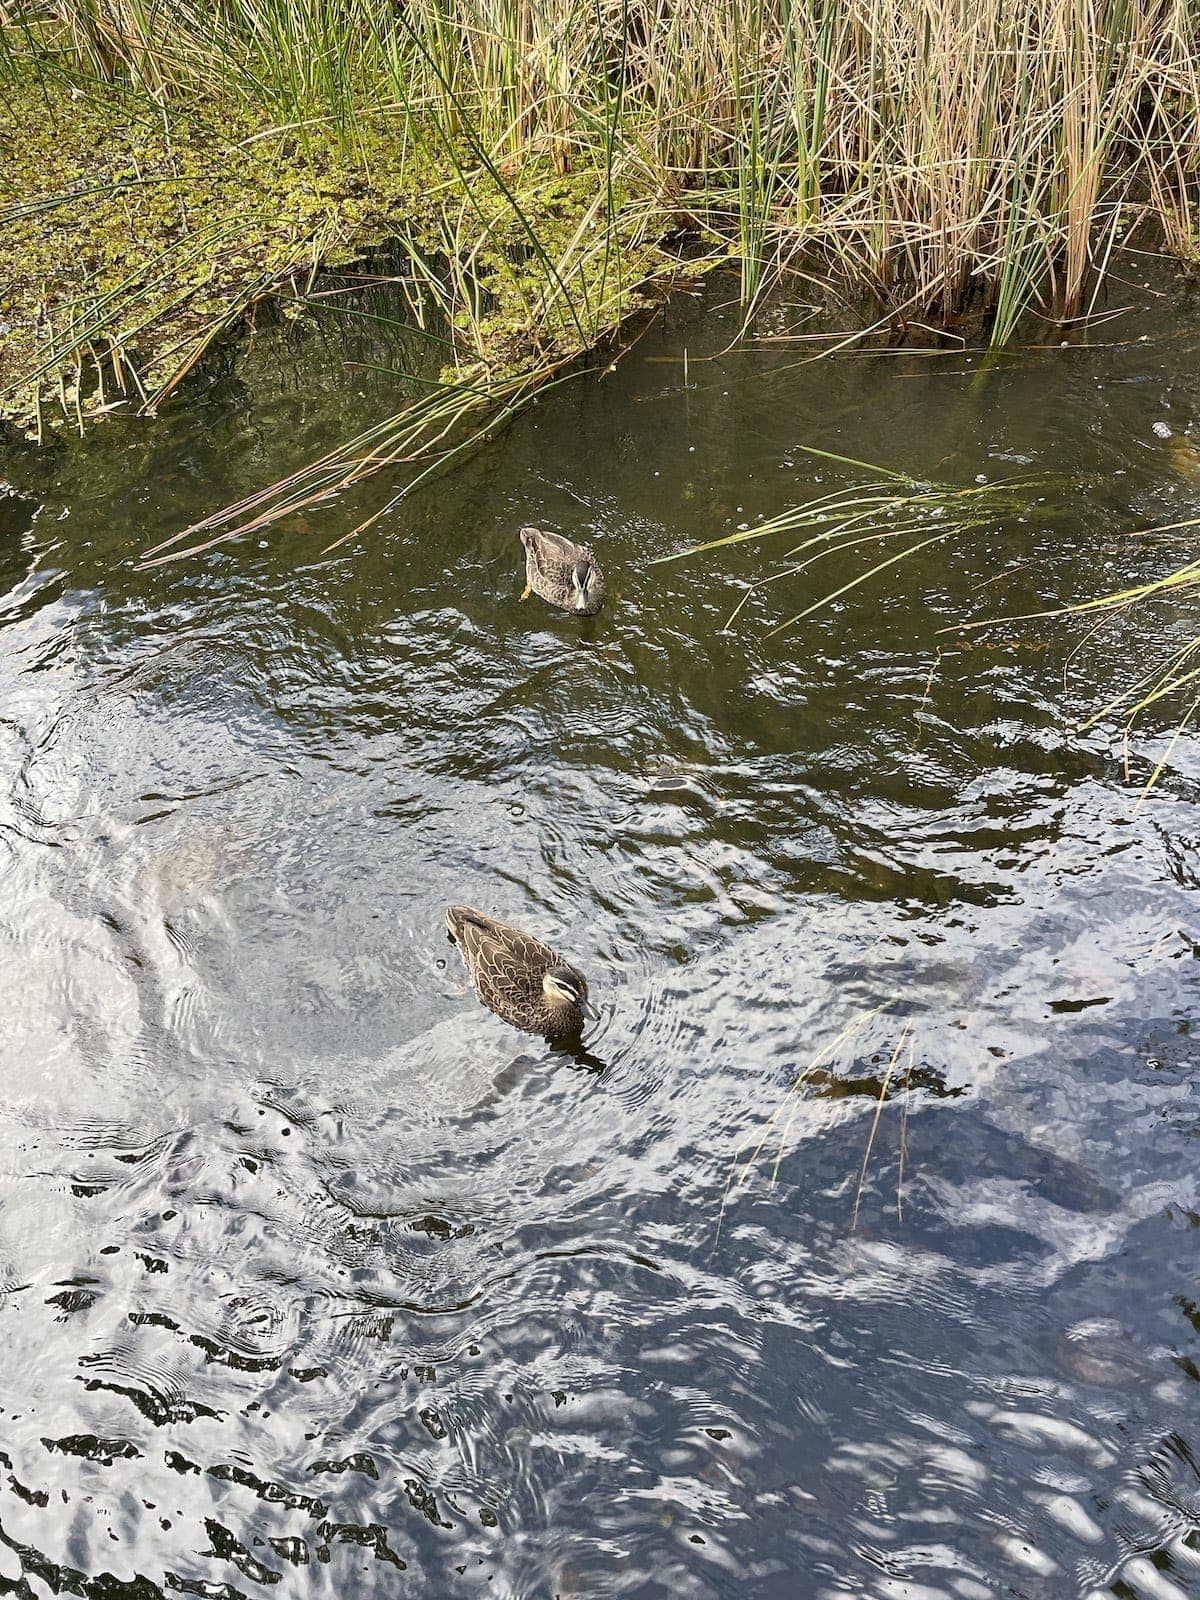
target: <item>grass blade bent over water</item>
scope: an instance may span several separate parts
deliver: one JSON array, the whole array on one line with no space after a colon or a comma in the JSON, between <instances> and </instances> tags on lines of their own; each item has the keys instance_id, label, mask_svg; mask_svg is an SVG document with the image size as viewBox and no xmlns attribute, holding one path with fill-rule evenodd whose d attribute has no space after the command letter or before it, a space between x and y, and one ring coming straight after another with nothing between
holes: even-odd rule
<instances>
[{"instance_id":1,"label":"grass blade bent over water","mask_svg":"<svg viewBox=\"0 0 1200 1600\"><path fill-rule=\"evenodd\" d=\"M749 584L724 624L729 629L758 590L765 586L799 576L818 561L875 548L880 557L772 628L775 633L788 629L921 550L979 528L995 524L998 517L1026 508L1032 481L976 485L960 489L936 485L922 485L894 471L812 449L814 455L868 471L872 479L829 492L754 525L658 559L654 566L785 534L806 535L784 553L785 566ZM888 542L913 535L918 536L897 551Z\"/></svg>"}]
</instances>

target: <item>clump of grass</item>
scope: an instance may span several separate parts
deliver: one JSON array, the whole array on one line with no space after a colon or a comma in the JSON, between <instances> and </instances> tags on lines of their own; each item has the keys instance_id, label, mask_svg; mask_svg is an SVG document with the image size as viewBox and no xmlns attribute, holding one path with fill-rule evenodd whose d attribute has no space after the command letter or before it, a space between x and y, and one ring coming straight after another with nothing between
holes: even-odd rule
<instances>
[{"instance_id":1,"label":"clump of grass","mask_svg":"<svg viewBox=\"0 0 1200 1600\"><path fill-rule=\"evenodd\" d=\"M78 96L121 120L130 90L165 132L201 106L215 107L269 139L277 160L320 174L334 153L371 195L380 170L417 168L440 191L438 256L454 285L455 328L477 355L493 361L487 320L496 314L474 271L481 259L523 299L530 370L553 343L582 349L618 325L643 274L624 270L631 248L683 232L704 258L736 260L748 309L802 251L822 250L829 269L873 287L892 309L947 320L973 308L990 318L993 342L1003 343L1027 311L1068 319L1086 313L1117 241L1138 216L1155 214L1169 247L1194 256L1200 203L1200 15L1190 0L841 0L496 0L231 0L216 8L177 0L0 0L0 68L12 82L35 83L48 111L69 91L57 136L70 140ZM575 234L563 247L547 240L537 188L546 178L572 179ZM118 312L106 304L78 338L104 343ZM401 214L392 232L410 234Z\"/></svg>"},{"instance_id":2,"label":"clump of grass","mask_svg":"<svg viewBox=\"0 0 1200 1600\"><path fill-rule=\"evenodd\" d=\"M307 154L292 134L256 129L248 110L201 102L172 107L167 126L126 88L76 102L58 86L21 83L0 108L0 191L39 173L45 186L0 211L0 413L31 419L55 402L72 423L118 404L150 412L175 390L216 338L265 299L306 300L319 266L344 264L384 241L396 241L407 263L403 285L415 317L445 330L447 399L492 382L501 409L512 377L531 380L588 347L640 304L642 283L679 270L676 254L643 232L636 207L622 207L619 227L596 226L606 204L591 181L534 171L523 177L520 196L500 171L474 165L426 122L405 145L389 141L386 120L359 118L357 137L370 167L369 184L358 159L335 146ZM619 201L622 175L612 172L608 187Z\"/></svg>"},{"instance_id":3,"label":"clump of grass","mask_svg":"<svg viewBox=\"0 0 1200 1600\"><path fill-rule=\"evenodd\" d=\"M1035 492L1047 488L1045 480L1028 478L962 487L924 483L889 469L801 445L792 447L866 476L756 524L657 559L652 565L675 562L746 543L800 533L804 536L784 552L779 568L748 585L724 624L729 630L755 595L782 580L801 580L819 563L855 552L865 557L853 575L829 588L819 587L803 607L768 630L767 638L791 628L921 552L1029 512ZM1125 779L1131 780L1130 743L1141 720L1149 713L1171 708L1176 720L1143 785L1140 806L1168 769L1179 740L1200 713L1200 629L1184 625L1181 637L1081 723L1080 733L1117 718L1123 726ZM1200 613L1200 561L1197 557L1145 582L1065 606L953 625L940 632L955 635L1021 623L1086 619L1095 623L1088 635L1135 612L1166 603L1174 618ZM1129 539L1191 541L1200 525L1200 516L1133 531Z\"/></svg>"}]
</instances>

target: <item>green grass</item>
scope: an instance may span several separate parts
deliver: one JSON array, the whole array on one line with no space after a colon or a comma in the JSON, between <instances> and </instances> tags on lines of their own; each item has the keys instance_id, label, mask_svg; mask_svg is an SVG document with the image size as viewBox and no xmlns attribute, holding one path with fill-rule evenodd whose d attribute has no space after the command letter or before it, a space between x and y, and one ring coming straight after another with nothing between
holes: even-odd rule
<instances>
[{"instance_id":1,"label":"green grass","mask_svg":"<svg viewBox=\"0 0 1200 1600\"><path fill-rule=\"evenodd\" d=\"M388 225L438 268L438 288L465 360L496 364L497 316L534 371L550 351L584 350L619 325L646 273L637 251L680 236L699 259L735 261L748 309L799 256L875 290L892 313L945 321L976 312L1002 344L1030 310L1055 320L1084 314L1117 239L1148 213L1171 249L1194 253L1200 198L1200 14L1190 0L842 0L458 0L227 0L218 8L188 0L0 0L0 74L10 81L8 216L58 204L80 211L44 167L21 159L29 118L53 123L56 144L78 144L103 192L110 171L96 121L112 123L118 152L131 115L156 154L184 160L194 130L228 135L209 173L256 153L295 189L309 177L326 202L294 256L360 239L325 177L384 201ZM165 312L147 283L145 319L133 309L139 267L172 241L145 236L132 241L122 304L94 295L84 269L71 284L88 307L67 318L58 343L39 342L43 377L134 323L147 349ZM552 180L571 180L574 232L548 229L540 192ZM246 305L289 264L262 239L241 290ZM436 191L438 218L430 236L423 200ZM120 338L132 360L139 340Z\"/></svg>"},{"instance_id":2,"label":"green grass","mask_svg":"<svg viewBox=\"0 0 1200 1600\"><path fill-rule=\"evenodd\" d=\"M748 587L727 618L725 628L730 629L753 598L765 587L809 573L818 564L853 552L863 559L853 575L827 589L820 589L800 610L772 626L771 633L785 632L923 550L962 537L976 529L996 526L997 519L1027 510L1037 482L1027 479L966 486L923 483L890 469L797 444L793 448L863 475L860 479L755 524L658 559L653 565L692 559L753 541L775 541L802 536L783 551L777 569Z\"/></svg>"}]
</instances>

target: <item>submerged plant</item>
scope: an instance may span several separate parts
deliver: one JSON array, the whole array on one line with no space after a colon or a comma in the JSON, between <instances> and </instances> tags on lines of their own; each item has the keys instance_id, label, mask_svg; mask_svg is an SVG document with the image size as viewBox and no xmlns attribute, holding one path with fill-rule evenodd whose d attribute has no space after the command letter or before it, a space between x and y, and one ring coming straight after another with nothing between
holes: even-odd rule
<instances>
[{"instance_id":1,"label":"submerged plant","mask_svg":"<svg viewBox=\"0 0 1200 1600\"><path fill-rule=\"evenodd\" d=\"M822 592L771 630L772 634L786 630L920 551L995 522L999 515L1016 513L1027 507L1034 480L1005 481L961 488L920 482L896 471L799 444L795 448L817 458L868 474L867 479L828 492L756 524L657 559L651 566L673 562L752 541L800 533L805 536L783 553L781 568L750 584L724 623L729 630L753 595L765 586L803 575L817 562L856 550L879 556L836 587ZM891 548L892 540L905 541L899 550Z\"/></svg>"}]
</instances>

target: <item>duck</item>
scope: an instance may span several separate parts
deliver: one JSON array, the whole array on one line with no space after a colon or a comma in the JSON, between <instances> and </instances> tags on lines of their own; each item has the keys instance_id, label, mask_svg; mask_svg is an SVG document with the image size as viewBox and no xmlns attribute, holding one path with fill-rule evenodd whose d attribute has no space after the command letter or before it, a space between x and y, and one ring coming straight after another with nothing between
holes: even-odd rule
<instances>
[{"instance_id":1,"label":"duck","mask_svg":"<svg viewBox=\"0 0 1200 1600\"><path fill-rule=\"evenodd\" d=\"M567 611L592 617L600 611L605 593L605 582L601 571L590 549L557 533L526 526L519 531L526 554L526 586L522 600L533 591L550 604Z\"/></svg>"},{"instance_id":2,"label":"duck","mask_svg":"<svg viewBox=\"0 0 1200 1600\"><path fill-rule=\"evenodd\" d=\"M478 998L501 1019L523 1031L541 1035L551 1042L578 1040L586 1017L596 1019L599 1014L589 1001L587 982L578 969L537 938L467 905L450 905L444 914L448 937L459 949Z\"/></svg>"}]
</instances>

